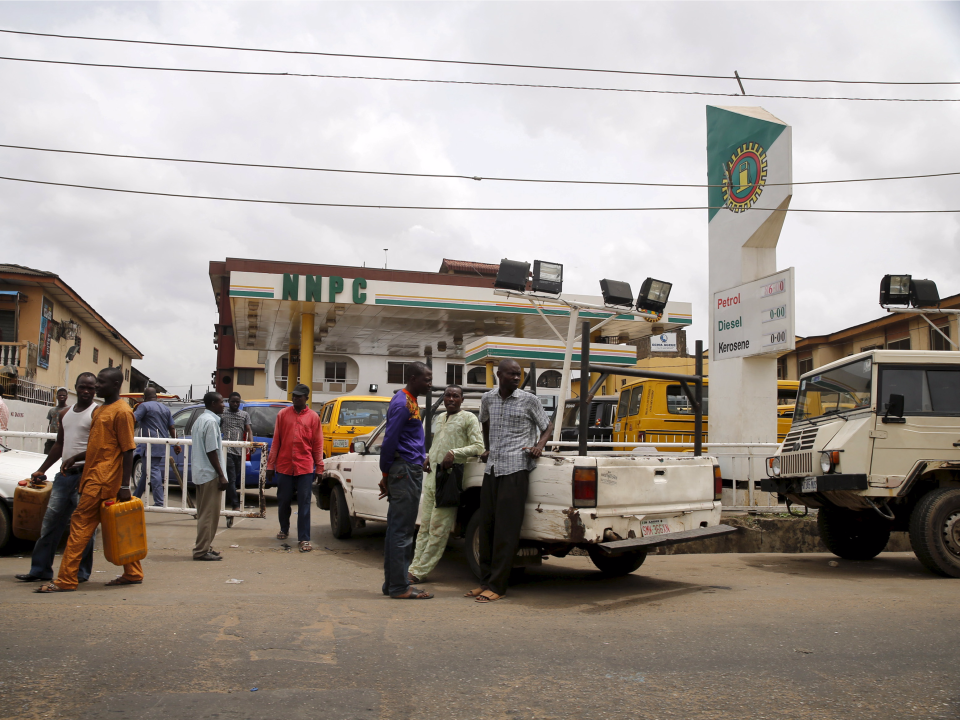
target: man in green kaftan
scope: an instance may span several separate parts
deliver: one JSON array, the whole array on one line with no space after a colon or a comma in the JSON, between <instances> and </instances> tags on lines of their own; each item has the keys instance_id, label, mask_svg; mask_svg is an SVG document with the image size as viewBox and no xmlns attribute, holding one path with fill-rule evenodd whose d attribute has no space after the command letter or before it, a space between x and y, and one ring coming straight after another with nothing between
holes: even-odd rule
<instances>
[{"instance_id":1,"label":"man in green kaftan","mask_svg":"<svg viewBox=\"0 0 960 720\"><path fill-rule=\"evenodd\" d=\"M458 507L435 508L436 473L441 467L450 468L454 463L462 464L470 457L476 457L484 452L484 444L480 423L473 413L462 411L463 391L458 385L450 385L446 389L442 400L447 412L438 416L434 437L428 456L423 481L420 513L421 521L414 558L408 570L410 582L423 582L439 561L445 549L449 535L455 523Z\"/></svg>"}]
</instances>

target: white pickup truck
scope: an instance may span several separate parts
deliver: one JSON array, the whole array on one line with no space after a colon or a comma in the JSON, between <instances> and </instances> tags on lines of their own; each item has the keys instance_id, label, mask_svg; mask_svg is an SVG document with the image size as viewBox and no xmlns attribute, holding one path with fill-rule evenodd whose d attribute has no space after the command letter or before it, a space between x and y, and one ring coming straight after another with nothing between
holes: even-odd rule
<instances>
[{"instance_id":1,"label":"white pickup truck","mask_svg":"<svg viewBox=\"0 0 960 720\"><path fill-rule=\"evenodd\" d=\"M596 567L607 575L624 575L640 568L650 548L732 532L734 528L718 525L721 513L719 468L714 458L689 454L666 455L614 454L582 455L544 452L531 474L519 552L514 567L540 564L543 555L565 556L574 548L585 548ZM386 521L388 500L379 498L379 454L384 425L366 437L355 440L352 452L325 461L325 470L313 488L319 508L328 510L334 537L347 539L354 528L368 521ZM456 533L466 538L467 560L474 574L479 574L478 547L479 493L485 465L474 459L467 462Z\"/></svg>"}]
</instances>

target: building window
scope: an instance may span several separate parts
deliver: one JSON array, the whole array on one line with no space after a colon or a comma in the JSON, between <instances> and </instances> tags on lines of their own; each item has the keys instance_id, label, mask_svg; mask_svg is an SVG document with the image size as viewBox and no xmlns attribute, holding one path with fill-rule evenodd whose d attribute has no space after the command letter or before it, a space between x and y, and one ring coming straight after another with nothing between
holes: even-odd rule
<instances>
[{"instance_id":1,"label":"building window","mask_svg":"<svg viewBox=\"0 0 960 720\"><path fill-rule=\"evenodd\" d=\"M250 386L254 385L254 379L255 369L237 369L237 385L245 385Z\"/></svg>"},{"instance_id":2,"label":"building window","mask_svg":"<svg viewBox=\"0 0 960 720\"><path fill-rule=\"evenodd\" d=\"M414 362L387 362L387 382L391 384L406 384L409 377L409 370Z\"/></svg>"},{"instance_id":3,"label":"building window","mask_svg":"<svg viewBox=\"0 0 960 720\"><path fill-rule=\"evenodd\" d=\"M911 350L911 342L909 337L898 340L887 342L887 349L900 350Z\"/></svg>"},{"instance_id":4,"label":"building window","mask_svg":"<svg viewBox=\"0 0 960 720\"><path fill-rule=\"evenodd\" d=\"M812 371L814 367L812 355L808 355L802 358L798 357L797 361L798 371L798 377L802 377L806 373Z\"/></svg>"},{"instance_id":5,"label":"building window","mask_svg":"<svg viewBox=\"0 0 960 720\"><path fill-rule=\"evenodd\" d=\"M787 375L786 358L784 357L777 360L777 380L783 380L787 379Z\"/></svg>"},{"instance_id":6,"label":"building window","mask_svg":"<svg viewBox=\"0 0 960 720\"><path fill-rule=\"evenodd\" d=\"M111 368L113 367L113 360L112 358L108 358L108 367Z\"/></svg>"},{"instance_id":7,"label":"building window","mask_svg":"<svg viewBox=\"0 0 960 720\"><path fill-rule=\"evenodd\" d=\"M325 369L324 378L326 382L345 382L347 373L347 365L346 361L325 361Z\"/></svg>"},{"instance_id":8,"label":"building window","mask_svg":"<svg viewBox=\"0 0 960 720\"><path fill-rule=\"evenodd\" d=\"M486 368L481 366L482 367L475 367L468 371L467 378L467 384L474 385L486 386Z\"/></svg>"},{"instance_id":9,"label":"building window","mask_svg":"<svg viewBox=\"0 0 960 720\"><path fill-rule=\"evenodd\" d=\"M287 390L287 380L289 367L288 356L284 355L277 362L275 366L275 382L281 390Z\"/></svg>"},{"instance_id":10,"label":"building window","mask_svg":"<svg viewBox=\"0 0 960 720\"><path fill-rule=\"evenodd\" d=\"M129 381L130 377L130 372L129 368L128 368L124 370L124 377L125 381Z\"/></svg>"},{"instance_id":11,"label":"building window","mask_svg":"<svg viewBox=\"0 0 960 720\"><path fill-rule=\"evenodd\" d=\"M938 332L934 328L930 328L930 350L944 350L942 351L952 350L953 348L947 340ZM937 324L937 328L941 331L948 337L950 337L950 330L948 322L943 324L944 325Z\"/></svg>"},{"instance_id":12,"label":"building window","mask_svg":"<svg viewBox=\"0 0 960 720\"><path fill-rule=\"evenodd\" d=\"M555 370L547 370L537 376L537 387L559 389L562 377L561 373Z\"/></svg>"},{"instance_id":13,"label":"building window","mask_svg":"<svg viewBox=\"0 0 960 720\"><path fill-rule=\"evenodd\" d=\"M94 364L98 364L99 360L99 352L98 348L94 348L93 351L93 362Z\"/></svg>"},{"instance_id":14,"label":"building window","mask_svg":"<svg viewBox=\"0 0 960 720\"><path fill-rule=\"evenodd\" d=\"M447 363L446 368L446 385L463 385L463 373L464 365L455 363Z\"/></svg>"}]
</instances>

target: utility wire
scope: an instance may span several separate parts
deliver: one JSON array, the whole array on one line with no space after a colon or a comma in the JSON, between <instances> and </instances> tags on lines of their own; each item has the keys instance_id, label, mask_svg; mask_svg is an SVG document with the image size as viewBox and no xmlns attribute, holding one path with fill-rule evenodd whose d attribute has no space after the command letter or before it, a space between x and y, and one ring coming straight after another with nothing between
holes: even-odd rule
<instances>
[{"instance_id":1,"label":"utility wire","mask_svg":"<svg viewBox=\"0 0 960 720\"><path fill-rule=\"evenodd\" d=\"M271 200L136 190L0 176L0 180L50 186L85 189L109 192L168 197L279 205L373 209L472 211L515 212L595 212L680 211L724 209L724 206L631 207L457 207L315 202ZM906 210L855 210L833 209L761 208L753 207L749 211L760 211L802 213L894 214L960 214L960 210L936 209Z\"/></svg>"},{"instance_id":2,"label":"utility wire","mask_svg":"<svg viewBox=\"0 0 960 720\"><path fill-rule=\"evenodd\" d=\"M523 83L409 78L280 72L227 70L97 63L0 56L0 60L6 61L102 68L246 76L318 78L459 85L570 90L650 94L725 97L748 97L774 99L826 100L882 102L921 102L925 103L960 102L960 98L893 98L806 96L763 94L750 94L696 91L662 90L584 86L573 86Z\"/></svg>"},{"instance_id":3,"label":"utility wire","mask_svg":"<svg viewBox=\"0 0 960 720\"><path fill-rule=\"evenodd\" d=\"M260 48L141 40L57 34L5 29L0 29L0 33L66 39L160 46L263 53L412 62L510 68L614 74L722 80L744 80L770 82L851 84L919 86L960 85L960 81L891 81L779 78L720 75L673 73L611 69L490 62L411 57L374 55Z\"/></svg>"},{"instance_id":4,"label":"utility wire","mask_svg":"<svg viewBox=\"0 0 960 720\"><path fill-rule=\"evenodd\" d=\"M0 143L0 148L5 148L55 153L114 158L240 167L372 175L408 177L415 177L505 182L593 185L692 188L723 188L725 184L695 184L616 181L520 178L450 174L377 171L250 163L122 154L35 147ZM867 182L957 176L960 172L946 172L926 174L847 179L810 181L787 183L765 183L763 187Z\"/></svg>"}]
</instances>

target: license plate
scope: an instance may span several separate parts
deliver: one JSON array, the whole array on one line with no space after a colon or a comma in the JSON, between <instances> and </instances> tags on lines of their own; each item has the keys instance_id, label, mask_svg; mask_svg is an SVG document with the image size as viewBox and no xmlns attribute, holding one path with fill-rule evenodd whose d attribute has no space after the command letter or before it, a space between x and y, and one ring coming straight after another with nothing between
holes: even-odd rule
<instances>
[{"instance_id":1,"label":"license plate","mask_svg":"<svg viewBox=\"0 0 960 720\"><path fill-rule=\"evenodd\" d=\"M647 537L667 534L671 532L670 528L665 519L655 519L641 521L641 537Z\"/></svg>"},{"instance_id":2,"label":"license plate","mask_svg":"<svg viewBox=\"0 0 960 720\"><path fill-rule=\"evenodd\" d=\"M345 448L349 447L349 439L333 439L333 447L341 448Z\"/></svg>"},{"instance_id":3,"label":"license plate","mask_svg":"<svg viewBox=\"0 0 960 720\"><path fill-rule=\"evenodd\" d=\"M807 477L802 480L802 492L817 492L817 477Z\"/></svg>"}]
</instances>

